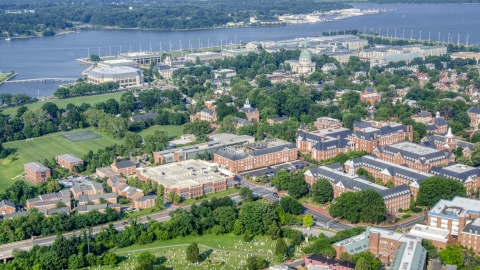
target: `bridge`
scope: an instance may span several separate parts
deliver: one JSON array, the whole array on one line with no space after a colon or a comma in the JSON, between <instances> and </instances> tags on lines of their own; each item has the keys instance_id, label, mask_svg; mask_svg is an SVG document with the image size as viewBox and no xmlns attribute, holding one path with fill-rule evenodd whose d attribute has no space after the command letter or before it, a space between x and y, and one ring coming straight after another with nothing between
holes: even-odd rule
<instances>
[{"instance_id":1,"label":"bridge","mask_svg":"<svg viewBox=\"0 0 480 270\"><path fill-rule=\"evenodd\" d=\"M79 78L39 78L35 79L31 79L19 80L15 80L5 81L4 83L42 83L53 82L51 83L60 82L74 82Z\"/></svg>"}]
</instances>

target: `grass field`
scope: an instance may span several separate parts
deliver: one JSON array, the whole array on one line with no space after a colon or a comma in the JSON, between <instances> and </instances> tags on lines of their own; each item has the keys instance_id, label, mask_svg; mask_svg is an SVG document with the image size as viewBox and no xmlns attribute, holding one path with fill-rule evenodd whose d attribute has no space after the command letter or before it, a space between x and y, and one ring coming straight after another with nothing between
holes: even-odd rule
<instances>
[{"instance_id":1,"label":"grass field","mask_svg":"<svg viewBox=\"0 0 480 270\"><path fill-rule=\"evenodd\" d=\"M10 73L0 73L0 83L2 81L10 75Z\"/></svg>"},{"instance_id":2,"label":"grass field","mask_svg":"<svg viewBox=\"0 0 480 270\"><path fill-rule=\"evenodd\" d=\"M123 143L123 139L114 139L103 133L97 132L103 137L95 139L73 143L61 136L65 132L51 134L28 141L23 140L19 141L4 143L4 147L16 149L16 153L4 159L0 159L0 192L12 185L17 180L23 179L19 175L23 174L23 164L36 161L53 158L60 154L71 153L81 158L85 154L91 150L95 152L99 149L115 144L119 144ZM148 134L152 134L156 130L166 130L171 138L181 135L182 126L153 126L138 133L143 137ZM77 132L82 130L78 129L70 132Z\"/></svg>"},{"instance_id":3,"label":"grass field","mask_svg":"<svg viewBox=\"0 0 480 270\"><path fill-rule=\"evenodd\" d=\"M117 92L115 93L111 93L96 95L64 99L54 100L43 101L25 105L29 110L34 110L43 106L44 103L49 102L55 103L59 108L66 108L67 104L71 103L79 107L83 103L88 103L92 105L99 102L104 102L107 100L112 98L118 101L123 93L124 92ZM8 117L15 116L19 107L10 107L0 111L3 114Z\"/></svg>"},{"instance_id":4,"label":"grass field","mask_svg":"<svg viewBox=\"0 0 480 270\"><path fill-rule=\"evenodd\" d=\"M118 255L121 262L116 268L103 266L99 269L132 269L136 263L136 256L143 251L149 251L157 257L157 264L163 263L168 267L175 269L243 269L247 257L253 255L263 257L272 263L275 260L274 255L268 255L269 251L274 251L276 242L270 238L262 236L256 237L248 243L242 241L243 236L237 236L236 235L215 235L193 236L181 237L165 241L158 241L144 245L135 245L121 249L111 250ZM193 242L196 242L199 246L201 254L203 252L203 258L199 265L192 265L185 261L185 251L187 246Z\"/></svg>"}]
</instances>

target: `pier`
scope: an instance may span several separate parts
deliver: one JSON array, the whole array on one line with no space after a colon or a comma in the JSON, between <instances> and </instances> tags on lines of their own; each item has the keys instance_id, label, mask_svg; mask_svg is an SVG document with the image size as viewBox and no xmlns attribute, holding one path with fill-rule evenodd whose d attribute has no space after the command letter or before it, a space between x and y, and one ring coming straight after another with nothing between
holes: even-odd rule
<instances>
[{"instance_id":1,"label":"pier","mask_svg":"<svg viewBox=\"0 0 480 270\"><path fill-rule=\"evenodd\" d=\"M38 79L33 79L17 80L5 81L4 83L45 83L49 82L53 83L58 82L73 82L77 81L78 78L36 78Z\"/></svg>"}]
</instances>

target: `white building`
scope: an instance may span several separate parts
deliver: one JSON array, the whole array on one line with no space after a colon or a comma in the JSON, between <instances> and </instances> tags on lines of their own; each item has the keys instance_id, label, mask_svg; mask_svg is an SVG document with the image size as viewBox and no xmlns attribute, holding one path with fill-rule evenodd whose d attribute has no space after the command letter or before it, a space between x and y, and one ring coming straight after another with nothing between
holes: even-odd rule
<instances>
[{"instance_id":1,"label":"white building","mask_svg":"<svg viewBox=\"0 0 480 270\"><path fill-rule=\"evenodd\" d=\"M312 62L310 52L306 50L305 50L301 52L298 62L297 60L289 60L285 61L285 64L289 64L291 68L292 72L295 72L299 74L310 74L314 72L316 68L316 63Z\"/></svg>"},{"instance_id":2,"label":"white building","mask_svg":"<svg viewBox=\"0 0 480 270\"><path fill-rule=\"evenodd\" d=\"M213 70L212 73L214 74L215 78L215 79L223 77L223 74L225 78L229 78L237 75L236 71L231 69L221 69L219 70Z\"/></svg>"},{"instance_id":3,"label":"white building","mask_svg":"<svg viewBox=\"0 0 480 270\"><path fill-rule=\"evenodd\" d=\"M128 87L141 86L143 83L143 76L141 70L134 68L123 66L117 66L119 67L103 68L95 68L89 71L87 78L88 82L93 83L115 82L119 83L120 87Z\"/></svg>"}]
</instances>

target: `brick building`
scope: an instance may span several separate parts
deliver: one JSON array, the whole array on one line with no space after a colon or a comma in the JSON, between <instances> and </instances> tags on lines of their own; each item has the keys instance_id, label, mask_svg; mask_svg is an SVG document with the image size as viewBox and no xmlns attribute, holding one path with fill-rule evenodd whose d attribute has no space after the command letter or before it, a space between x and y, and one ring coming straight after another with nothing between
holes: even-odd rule
<instances>
[{"instance_id":1,"label":"brick building","mask_svg":"<svg viewBox=\"0 0 480 270\"><path fill-rule=\"evenodd\" d=\"M247 98L243 107L239 109L239 112L244 112L246 115L248 121L253 121L251 120L256 119L258 123L260 121L259 112L257 108L254 108L250 105L248 97Z\"/></svg>"},{"instance_id":2,"label":"brick building","mask_svg":"<svg viewBox=\"0 0 480 270\"><path fill-rule=\"evenodd\" d=\"M115 193L106 193L102 194L80 195L78 199L78 205L85 205L90 203L95 204L102 204L102 203L101 199L105 200L107 203L112 204L116 204L117 202L117 194Z\"/></svg>"},{"instance_id":3,"label":"brick building","mask_svg":"<svg viewBox=\"0 0 480 270\"><path fill-rule=\"evenodd\" d=\"M426 269L427 259L427 252L425 248L421 244L421 242L411 240L407 243L401 244L396 250L393 256L393 259L390 266L389 270L407 270L405 269L414 270L422 270Z\"/></svg>"},{"instance_id":4,"label":"brick building","mask_svg":"<svg viewBox=\"0 0 480 270\"><path fill-rule=\"evenodd\" d=\"M423 172L429 172L433 166L446 165L455 161L455 157L451 152L443 151L421 146L420 145L408 142L403 142L385 146L379 146L374 149L373 152L379 159L398 164L404 164L413 169Z\"/></svg>"},{"instance_id":5,"label":"brick building","mask_svg":"<svg viewBox=\"0 0 480 270\"><path fill-rule=\"evenodd\" d=\"M446 133L448 130L448 128L449 122L445 121L444 119L440 117L440 113L438 111L436 114L436 117L431 119L430 121L425 124L427 133L431 133L440 134Z\"/></svg>"},{"instance_id":6,"label":"brick building","mask_svg":"<svg viewBox=\"0 0 480 270\"><path fill-rule=\"evenodd\" d=\"M217 121L217 115L215 111L211 109L207 108L205 108L195 114L191 115L190 116L190 121L193 122L196 120L200 120L207 121L211 123L213 123Z\"/></svg>"},{"instance_id":7,"label":"brick building","mask_svg":"<svg viewBox=\"0 0 480 270\"><path fill-rule=\"evenodd\" d=\"M127 176L135 175L136 171L136 163L130 160L126 160L124 161L116 162L116 161L111 165L111 169L118 175L122 175Z\"/></svg>"},{"instance_id":8,"label":"brick building","mask_svg":"<svg viewBox=\"0 0 480 270\"><path fill-rule=\"evenodd\" d=\"M439 167L433 166L429 172L433 175L445 178L456 180L463 184L468 194L473 194L477 193L480 187L480 169L476 167L467 166L467 165L452 163L445 167Z\"/></svg>"},{"instance_id":9,"label":"brick building","mask_svg":"<svg viewBox=\"0 0 480 270\"><path fill-rule=\"evenodd\" d=\"M309 153L312 159L319 161L334 157L341 153L345 153L354 149L354 143L347 138L352 134L351 130L344 128L337 128L333 129L329 128L328 129L318 130L310 132L299 131L296 141L296 145L300 152L305 153Z\"/></svg>"},{"instance_id":10,"label":"brick building","mask_svg":"<svg viewBox=\"0 0 480 270\"><path fill-rule=\"evenodd\" d=\"M318 117L314 123L314 125L318 130L327 129L334 129L341 128L342 126L342 124L340 120L328 117Z\"/></svg>"},{"instance_id":11,"label":"brick building","mask_svg":"<svg viewBox=\"0 0 480 270\"><path fill-rule=\"evenodd\" d=\"M76 165L82 165L84 164L83 160L79 158L74 155L70 154L64 154L56 157L57 161L58 164L62 167L68 169L71 173Z\"/></svg>"},{"instance_id":12,"label":"brick building","mask_svg":"<svg viewBox=\"0 0 480 270\"><path fill-rule=\"evenodd\" d=\"M154 195L148 195L146 196L140 197L138 198L133 201L134 205L135 208L139 209L143 209L150 208L155 206L156 198L156 196Z\"/></svg>"},{"instance_id":13,"label":"brick building","mask_svg":"<svg viewBox=\"0 0 480 270\"><path fill-rule=\"evenodd\" d=\"M327 258L323 256L315 254L310 254L305 257L305 266L309 269L313 268L315 266L321 266L328 267L328 270L353 270L355 269L355 265L356 264L345 261L338 260L334 258Z\"/></svg>"},{"instance_id":14,"label":"brick building","mask_svg":"<svg viewBox=\"0 0 480 270\"><path fill-rule=\"evenodd\" d=\"M267 122L271 125L275 124L279 124L289 119L291 119L287 116L282 116L282 117L267 119Z\"/></svg>"},{"instance_id":15,"label":"brick building","mask_svg":"<svg viewBox=\"0 0 480 270\"><path fill-rule=\"evenodd\" d=\"M313 168L305 172L304 175L306 181L310 186L318 180L321 179L325 179L329 181L333 189L334 195L334 199L345 192L355 192L367 189L372 189L381 195L387 209L387 214L397 214L399 209L408 209L410 203L411 193L407 185L402 185L391 188L387 188L369 181L363 176L357 176L351 170L349 174L344 173L340 163L336 163L331 165Z\"/></svg>"},{"instance_id":16,"label":"brick building","mask_svg":"<svg viewBox=\"0 0 480 270\"><path fill-rule=\"evenodd\" d=\"M440 150L451 151L460 147L461 147L462 151L462 156L466 157L471 158L472 153L474 144L473 143L465 142L455 138L451 132L451 129L448 129L447 135L430 135L423 138L420 145L423 146L432 148Z\"/></svg>"},{"instance_id":17,"label":"brick building","mask_svg":"<svg viewBox=\"0 0 480 270\"><path fill-rule=\"evenodd\" d=\"M161 151L153 153L154 162L158 164L166 164L181 161L193 159L195 158L197 154L213 153L219 149L228 146L240 144L245 143L253 143L255 140L255 138L251 136L245 135L237 136L239 135L225 133L221 133L210 136L210 140L208 142L192 145L171 149Z\"/></svg>"},{"instance_id":18,"label":"brick building","mask_svg":"<svg viewBox=\"0 0 480 270\"><path fill-rule=\"evenodd\" d=\"M224 190L235 187L234 176L228 171L220 169L217 164L199 160L189 160L139 170L138 175L139 179L146 181L154 181L164 186L164 197L172 192L177 193L182 199L195 198L207 194Z\"/></svg>"},{"instance_id":19,"label":"brick building","mask_svg":"<svg viewBox=\"0 0 480 270\"><path fill-rule=\"evenodd\" d=\"M382 122L367 120L355 122L353 132L349 139L355 143L355 150L363 150L372 153L377 146L384 146L402 142L406 140L412 142L413 142L413 130L412 126L408 126L390 121Z\"/></svg>"},{"instance_id":20,"label":"brick building","mask_svg":"<svg viewBox=\"0 0 480 270\"><path fill-rule=\"evenodd\" d=\"M130 186L125 184L126 185L123 185L119 188L118 189L116 193L120 196L124 197L128 199L134 200L136 199L144 196L143 190L133 187ZM112 190L113 192L113 187Z\"/></svg>"},{"instance_id":21,"label":"brick building","mask_svg":"<svg viewBox=\"0 0 480 270\"><path fill-rule=\"evenodd\" d=\"M79 196L82 195L89 195L100 194L104 193L104 191L103 186L99 183L93 182L91 183L79 186L75 186L70 189L71 192L75 200L78 200Z\"/></svg>"},{"instance_id":22,"label":"brick building","mask_svg":"<svg viewBox=\"0 0 480 270\"><path fill-rule=\"evenodd\" d=\"M376 101L380 100L380 96L375 88L367 87L364 91L364 92L360 94L360 100L363 102L369 103L372 107L374 105Z\"/></svg>"},{"instance_id":23,"label":"brick building","mask_svg":"<svg viewBox=\"0 0 480 270\"><path fill-rule=\"evenodd\" d=\"M34 184L38 184L39 183L44 182L48 179L47 178L51 176L51 173L50 169L39 162L33 162L25 164L24 165L25 178L29 181Z\"/></svg>"},{"instance_id":24,"label":"brick building","mask_svg":"<svg viewBox=\"0 0 480 270\"><path fill-rule=\"evenodd\" d=\"M298 158L298 150L295 145L278 139L272 139L255 143L245 144L241 146L233 147L226 147L215 152L214 157L214 162L234 173L266 167L268 166L295 160Z\"/></svg>"},{"instance_id":25,"label":"brick building","mask_svg":"<svg viewBox=\"0 0 480 270\"><path fill-rule=\"evenodd\" d=\"M421 245L422 238L408 234L398 233L393 231L370 227L367 227L367 230L361 234L341 241L331 245L336 251L338 257L342 252L346 252L352 255L360 253L360 252L369 251L375 255L382 263L387 264L391 262L394 258L394 255L397 249L405 243L415 242Z\"/></svg>"},{"instance_id":26,"label":"brick building","mask_svg":"<svg viewBox=\"0 0 480 270\"><path fill-rule=\"evenodd\" d=\"M421 172L402 165L392 163L379 159L376 156L372 155L352 159L344 163L345 171L350 172L352 171L356 173L358 169L363 168L376 179L381 178L384 184L390 181L396 186L405 185L409 186L411 192L413 197L416 198L418 193L419 188L422 181L427 178L433 176L432 174Z\"/></svg>"},{"instance_id":27,"label":"brick building","mask_svg":"<svg viewBox=\"0 0 480 270\"><path fill-rule=\"evenodd\" d=\"M88 213L89 211L96 210L101 213L105 213L108 208L114 209L115 211L120 212L121 210L121 206L118 204L96 204L92 205L80 205L77 207L77 211L79 215L80 214Z\"/></svg>"},{"instance_id":28,"label":"brick building","mask_svg":"<svg viewBox=\"0 0 480 270\"><path fill-rule=\"evenodd\" d=\"M70 196L70 192L66 189L62 190L58 191L60 192L44 194L40 195L36 198L28 199L26 201L26 208L35 208L40 210L43 209L49 209L56 208L57 203L62 202L68 207L70 208L71 207Z\"/></svg>"},{"instance_id":29,"label":"brick building","mask_svg":"<svg viewBox=\"0 0 480 270\"><path fill-rule=\"evenodd\" d=\"M107 185L112 188L112 192L119 194L120 190L119 192L120 188L121 188L126 185L126 179L121 178L117 176L114 176L107 179Z\"/></svg>"},{"instance_id":30,"label":"brick building","mask_svg":"<svg viewBox=\"0 0 480 270\"><path fill-rule=\"evenodd\" d=\"M16 208L15 204L5 199L0 201L0 216L10 215L16 212Z\"/></svg>"},{"instance_id":31,"label":"brick building","mask_svg":"<svg viewBox=\"0 0 480 270\"><path fill-rule=\"evenodd\" d=\"M480 108L477 106L470 108L467 112L471 120L470 127L471 127L475 130L477 130L479 128L480 122Z\"/></svg>"}]
</instances>

